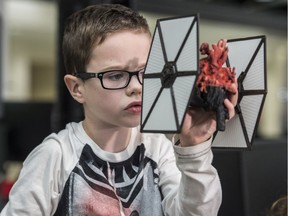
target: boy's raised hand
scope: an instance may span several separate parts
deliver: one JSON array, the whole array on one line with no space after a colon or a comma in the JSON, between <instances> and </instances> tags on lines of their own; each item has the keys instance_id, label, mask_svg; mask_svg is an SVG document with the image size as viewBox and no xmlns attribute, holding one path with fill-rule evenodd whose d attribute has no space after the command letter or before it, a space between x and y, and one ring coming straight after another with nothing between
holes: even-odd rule
<instances>
[{"instance_id":1,"label":"boy's raised hand","mask_svg":"<svg viewBox=\"0 0 288 216\"><path fill-rule=\"evenodd\" d=\"M180 146L184 147L196 145L204 142L212 136L216 130L216 113L212 111L206 111L200 107L193 107L186 113L185 117L181 132L179 135L180 141ZM230 120L235 115L235 111L234 107L236 106L238 98L237 83L236 81L232 86L231 89L234 93L229 93L228 98L224 100L224 104L228 111Z\"/></svg>"}]
</instances>

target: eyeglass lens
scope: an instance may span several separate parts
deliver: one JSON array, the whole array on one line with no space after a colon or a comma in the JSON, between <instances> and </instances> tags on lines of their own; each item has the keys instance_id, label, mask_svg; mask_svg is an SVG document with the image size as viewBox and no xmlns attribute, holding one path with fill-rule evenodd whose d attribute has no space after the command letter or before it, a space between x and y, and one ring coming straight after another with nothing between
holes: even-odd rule
<instances>
[{"instance_id":1,"label":"eyeglass lens","mask_svg":"<svg viewBox=\"0 0 288 216\"><path fill-rule=\"evenodd\" d=\"M113 71L104 73L102 79L103 86L106 88L116 89L118 88L122 88L126 87L129 83L131 78L133 75L137 75L137 78L140 83L141 84L142 84L143 76L143 70L135 72L117 71Z\"/></svg>"}]
</instances>

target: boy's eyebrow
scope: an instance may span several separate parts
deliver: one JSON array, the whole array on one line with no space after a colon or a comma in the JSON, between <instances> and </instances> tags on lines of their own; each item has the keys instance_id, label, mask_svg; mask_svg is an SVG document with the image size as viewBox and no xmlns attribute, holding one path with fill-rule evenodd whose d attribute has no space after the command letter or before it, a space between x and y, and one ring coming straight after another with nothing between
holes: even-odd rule
<instances>
[{"instance_id":1,"label":"boy's eyebrow","mask_svg":"<svg viewBox=\"0 0 288 216\"><path fill-rule=\"evenodd\" d=\"M104 66L104 67L99 69L96 71L94 72L100 72L114 70L125 70L126 66L120 65L110 65L108 66Z\"/></svg>"},{"instance_id":2,"label":"boy's eyebrow","mask_svg":"<svg viewBox=\"0 0 288 216\"><path fill-rule=\"evenodd\" d=\"M134 69L138 70L136 69L141 69L146 67L147 62L143 62L145 63L140 63L134 66L136 67L132 69L136 70Z\"/></svg>"},{"instance_id":3,"label":"boy's eyebrow","mask_svg":"<svg viewBox=\"0 0 288 216\"><path fill-rule=\"evenodd\" d=\"M122 66L115 66L105 67L102 69L96 70L98 71L92 71L97 73L102 72L114 70L132 71L136 71L142 69L144 69L146 65L146 63L144 64L142 64L135 68L131 69L129 67L125 66L124 67ZM86 72L93 72L90 70L86 70Z\"/></svg>"},{"instance_id":4,"label":"boy's eyebrow","mask_svg":"<svg viewBox=\"0 0 288 216\"><path fill-rule=\"evenodd\" d=\"M137 64L130 65L128 64L124 66L122 65L123 66L118 65L120 66L109 67L109 70L114 70L112 69L120 70L133 71L141 69L146 67L146 61L145 63Z\"/></svg>"},{"instance_id":5,"label":"boy's eyebrow","mask_svg":"<svg viewBox=\"0 0 288 216\"><path fill-rule=\"evenodd\" d=\"M141 61L141 62L137 59L133 59L123 64L120 63L122 62L116 63L118 62L114 62L115 64L113 65L105 64L98 70L94 72L102 72L112 70L120 70L131 71L135 71L146 67L147 61Z\"/></svg>"}]
</instances>

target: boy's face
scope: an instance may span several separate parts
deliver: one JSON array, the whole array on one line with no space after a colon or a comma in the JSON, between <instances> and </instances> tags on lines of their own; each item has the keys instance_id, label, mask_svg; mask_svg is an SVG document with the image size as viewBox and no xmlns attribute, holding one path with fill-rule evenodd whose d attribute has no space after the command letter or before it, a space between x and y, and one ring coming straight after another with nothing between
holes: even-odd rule
<instances>
[{"instance_id":1,"label":"boy's face","mask_svg":"<svg viewBox=\"0 0 288 216\"><path fill-rule=\"evenodd\" d=\"M99 78L86 80L83 84L83 103L85 111L85 120L103 127L134 127L140 124L141 105L142 93L142 86L139 82L136 76L132 76L129 84L125 89L111 90L103 89ZM87 67L87 72L101 72L114 69L119 70L136 71L144 67L146 63L150 47L151 39L150 35L146 33L137 33L129 30L111 34L107 37L103 43L94 48L91 59Z\"/></svg>"}]
</instances>

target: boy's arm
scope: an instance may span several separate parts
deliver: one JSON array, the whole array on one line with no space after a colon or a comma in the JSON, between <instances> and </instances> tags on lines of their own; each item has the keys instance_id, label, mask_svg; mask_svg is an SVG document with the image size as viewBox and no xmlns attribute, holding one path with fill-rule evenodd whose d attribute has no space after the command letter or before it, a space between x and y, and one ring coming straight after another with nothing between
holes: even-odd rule
<instances>
[{"instance_id":1,"label":"boy's arm","mask_svg":"<svg viewBox=\"0 0 288 216\"><path fill-rule=\"evenodd\" d=\"M177 145L174 145L174 151L176 159L176 164L181 173L181 177L180 184L177 185L177 177L170 179L171 189L169 186L167 191L165 186L169 185L169 180L164 181L163 184L162 190L166 196L163 201L164 212L165 211L167 215L202 215L216 216L218 212L222 199L221 185L217 171L212 165L213 155L211 149L212 136L216 130L216 117L214 112L208 112L201 108L193 108L188 111L185 117L181 132L178 136L176 140ZM235 106L238 99L237 84L233 84L232 87L236 93L230 94L228 98L223 101L228 111L230 119L235 115L234 105Z\"/></svg>"},{"instance_id":2,"label":"boy's arm","mask_svg":"<svg viewBox=\"0 0 288 216\"><path fill-rule=\"evenodd\" d=\"M57 207L57 202L60 196L58 189L59 167L61 163L60 150L56 142L52 141L38 146L33 150L24 162L20 175L18 179L12 188L9 195L9 201L1 212L0 215L3 216L9 215L10 216L24 216L37 215L46 216L51 215L53 210Z\"/></svg>"},{"instance_id":3,"label":"boy's arm","mask_svg":"<svg viewBox=\"0 0 288 216\"><path fill-rule=\"evenodd\" d=\"M182 215L205 215L216 216L220 207L222 199L222 193L221 186L218 174L216 170L212 165L213 155L211 149L211 145L212 137L209 140L200 145L189 147L183 148L175 146L174 149L175 149L176 163L178 167L182 174L182 178L179 190L183 197L180 197L179 201L181 212L182 210Z\"/></svg>"},{"instance_id":4,"label":"boy's arm","mask_svg":"<svg viewBox=\"0 0 288 216\"><path fill-rule=\"evenodd\" d=\"M174 146L176 161L177 166L181 173L181 178L180 183L177 176L170 176L170 178L163 182L162 189L164 194L163 207L166 215L177 215L181 216L196 215L203 215L216 216L220 207L222 196L221 186L216 169L211 165L213 157L211 149L211 143L212 139L210 139L200 145L198 145L187 147ZM169 185L169 187L164 187Z\"/></svg>"}]
</instances>

